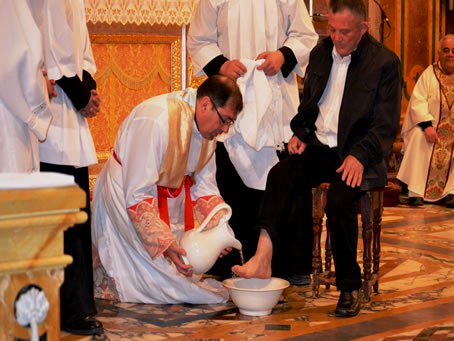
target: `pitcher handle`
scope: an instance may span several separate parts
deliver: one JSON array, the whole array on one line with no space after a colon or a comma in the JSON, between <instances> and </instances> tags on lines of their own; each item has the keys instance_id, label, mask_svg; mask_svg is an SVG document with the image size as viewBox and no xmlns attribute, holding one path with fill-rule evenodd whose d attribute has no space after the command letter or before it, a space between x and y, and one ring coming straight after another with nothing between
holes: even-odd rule
<instances>
[{"instance_id":1,"label":"pitcher handle","mask_svg":"<svg viewBox=\"0 0 454 341\"><path fill-rule=\"evenodd\" d=\"M221 217L220 222L219 220L219 225L229 220L232 214L232 210L230 206L227 204L223 202L214 207L213 209L208 215L199 227L193 229L193 231L198 232L202 232L217 212L221 210L222 209L226 209L227 213Z\"/></svg>"}]
</instances>

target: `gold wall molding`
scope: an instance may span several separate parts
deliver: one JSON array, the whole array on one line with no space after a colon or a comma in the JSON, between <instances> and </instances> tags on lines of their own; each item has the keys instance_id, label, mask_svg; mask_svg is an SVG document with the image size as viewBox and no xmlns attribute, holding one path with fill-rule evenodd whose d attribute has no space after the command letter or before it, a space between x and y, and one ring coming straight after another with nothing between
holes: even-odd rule
<instances>
[{"instance_id":1,"label":"gold wall molding","mask_svg":"<svg viewBox=\"0 0 454 341\"><path fill-rule=\"evenodd\" d=\"M177 35L150 35L142 34L91 34L91 41L97 66L97 71L95 78L102 102L100 111L97 116L89 120L91 131L94 138L96 149L102 155L109 152L113 146L119 126L132 109L143 101L153 96L181 89L181 37Z\"/></svg>"},{"instance_id":2,"label":"gold wall molding","mask_svg":"<svg viewBox=\"0 0 454 341\"><path fill-rule=\"evenodd\" d=\"M138 90L148 86L154 78L160 76L166 84L170 84L170 91L174 91L181 88L181 40L179 36L162 36L139 34L104 34L96 35L91 35L91 44L104 44L108 45L107 49L108 57L111 62L104 70L98 70L96 77L96 81L102 83L110 76L115 76L123 85L132 90ZM154 64L153 70L139 77L130 74L124 71L117 61L112 47L119 44L127 44L132 45L136 44L166 45L170 46L170 69L162 63L167 60L159 59L149 61Z\"/></svg>"},{"instance_id":3,"label":"gold wall molding","mask_svg":"<svg viewBox=\"0 0 454 341\"><path fill-rule=\"evenodd\" d=\"M96 117L90 119L89 123L95 144L99 163L90 167L90 187L93 188L95 180L109 156L114 144L118 129L125 118L135 107L148 98L181 89L182 85L182 56L181 27L173 25L154 25L88 24L90 37L97 68L95 76L98 92L101 98L101 110Z\"/></svg>"},{"instance_id":4,"label":"gold wall molding","mask_svg":"<svg viewBox=\"0 0 454 341\"><path fill-rule=\"evenodd\" d=\"M189 24L196 0L85 0L86 21L93 23L105 23L110 24L114 23L129 24L134 24L138 25L145 24L151 25L158 24L170 25L173 24L180 25Z\"/></svg>"}]
</instances>

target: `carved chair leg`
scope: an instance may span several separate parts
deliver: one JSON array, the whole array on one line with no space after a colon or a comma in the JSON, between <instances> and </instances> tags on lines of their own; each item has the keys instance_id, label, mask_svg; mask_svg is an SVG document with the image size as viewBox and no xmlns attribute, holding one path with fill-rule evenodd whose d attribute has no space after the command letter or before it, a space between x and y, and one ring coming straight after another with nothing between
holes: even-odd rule
<instances>
[{"instance_id":1,"label":"carved chair leg","mask_svg":"<svg viewBox=\"0 0 454 341\"><path fill-rule=\"evenodd\" d=\"M313 201L312 213L313 219L313 231L314 237L313 241L312 264L313 273L312 280L312 294L313 298L319 298L320 274L322 266L321 257L321 240L322 226L325 204L326 206L326 191L322 189L317 187L312 189Z\"/></svg>"},{"instance_id":2,"label":"carved chair leg","mask_svg":"<svg viewBox=\"0 0 454 341\"><path fill-rule=\"evenodd\" d=\"M379 191L374 193L372 200L373 214L373 244L372 248L373 258L373 271L372 275L373 287L375 293L378 293L379 285L379 266L380 262L381 242L381 226L383 211L383 199L384 195L383 191Z\"/></svg>"},{"instance_id":3,"label":"carved chair leg","mask_svg":"<svg viewBox=\"0 0 454 341\"><path fill-rule=\"evenodd\" d=\"M326 222L326 232L325 251L325 270L328 274L331 272L332 256L331 237L331 230L330 230L328 222ZM330 283L326 284L326 289L330 289Z\"/></svg>"},{"instance_id":4,"label":"carved chair leg","mask_svg":"<svg viewBox=\"0 0 454 341\"><path fill-rule=\"evenodd\" d=\"M360 202L362 232L363 246L363 296L365 303L370 301L372 287L374 291L378 293L379 283L380 243L382 213L383 215L383 198L384 194L382 189L369 190L361 197ZM312 211L313 217L313 227L314 235L312 260L313 272L313 279L312 294L314 298L319 297L319 290L320 282L327 283L321 280L320 275L322 271L321 246L321 238L324 213L326 205L327 189L329 187L323 184L320 186L312 189L313 201ZM331 237L331 232L327 222L327 238L325 244L325 271L330 272L332 260ZM330 284L326 283L326 288L330 289Z\"/></svg>"},{"instance_id":5,"label":"carved chair leg","mask_svg":"<svg viewBox=\"0 0 454 341\"><path fill-rule=\"evenodd\" d=\"M364 301L366 302L370 301L371 281L371 253L372 231L372 209L371 205L372 201L370 192L366 192L360 199L361 215L362 227L363 249L363 287Z\"/></svg>"}]
</instances>

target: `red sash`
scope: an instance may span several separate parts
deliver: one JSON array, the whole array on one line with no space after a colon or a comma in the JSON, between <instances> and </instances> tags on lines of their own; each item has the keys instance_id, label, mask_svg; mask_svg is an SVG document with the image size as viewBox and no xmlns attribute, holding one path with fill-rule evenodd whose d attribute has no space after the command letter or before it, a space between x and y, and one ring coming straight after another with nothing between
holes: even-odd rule
<instances>
[{"instance_id":1,"label":"red sash","mask_svg":"<svg viewBox=\"0 0 454 341\"><path fill-rule=\"evenodd\" d=\"M181 192L184 186L185 192L185 204L184 221L185 231L192 229L194 226L194 218L192 206L192 202L190 192L190 188L192 184L191 176L185 175L179 188L174 189L162 186L157 186L158 192L158 206L160 214L160 218L164 221L170 226L168 210L167 198L174 198L178 196Z\"/></svg>"},{"instance_id":2,"label":"red sash","mask_svg":"<svg viewBox=\"0 0 454 341\"><path fill-rule=\"evenodd\" d=\"M185 231L192 229L194 226L194 216L192 206L192 201L190 193L190 188L193 184L190 176L186 175L183 179L181 184L178 188L174 189L162 186L157 185L158 195L158 206L160 218L170 226L170 221L169 217L168 208L167 198L173 198L178 197L184 186L185 192L185 204L184 221ZM115 151L113 151L112 156L116 160L120 166L121 163Z\"/></svg>"}]
</instances>

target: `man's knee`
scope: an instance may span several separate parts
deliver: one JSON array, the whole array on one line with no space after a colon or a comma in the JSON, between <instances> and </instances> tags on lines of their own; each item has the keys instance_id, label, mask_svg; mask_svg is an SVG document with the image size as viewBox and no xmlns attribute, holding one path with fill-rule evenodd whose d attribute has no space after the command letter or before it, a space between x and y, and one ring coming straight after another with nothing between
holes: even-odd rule
<instances>
[{"instance_id":1,"label":"man's knee","mask_svg":"<svg viewBox=\"0 0 454 341\"><path fill-rule=\"evenodd\" d=\"M359 197L358 194L359 190L356 190L348 186L344 183L338 182L333 182L330 186L327 197L327 209L338 211L345 209L349 209L353 207L356 203Z\"/></svg>"},{"instance_id":2,"label":"man's knee","mask_svg":"<svg viewBox=\"0 0 454 341\"><path fill-rule=\"evenodd\" d=\"M298 164L296 158L292 157L291 157L277 163L275 166L273 166L268 174L268 181L284 181L285 179L294 178L297 172L296 168Z\"/></svg>"}]
</instances>

